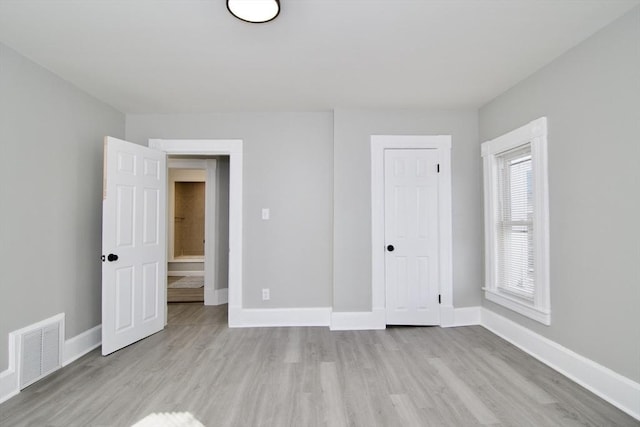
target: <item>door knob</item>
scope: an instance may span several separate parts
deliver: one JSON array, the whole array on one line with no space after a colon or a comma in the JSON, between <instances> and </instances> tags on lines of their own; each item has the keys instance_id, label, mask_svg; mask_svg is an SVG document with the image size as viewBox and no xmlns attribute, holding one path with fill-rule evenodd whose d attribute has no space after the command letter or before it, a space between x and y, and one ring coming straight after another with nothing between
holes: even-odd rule
<instances>
[{"instance_id":1,"label":"door knob","mask_svg":"<svg viewBox=\"0 0 640 427\"><path fill-rule=\"evenodd\" d=\"M389 252L393 252L395 248L394 247L393 245L389 245L388 244L387 249Z\"/></svg>"},{"instance_id":2,"label":"door knob","mask_svg":"<svg viewBox=\"0 0 640 427\"><path fill-rule=\"evenodd\" d=\"M110 254L107 256L107 260L110 262L117 261L118 259L118 255L114 254Z\"/></svg>"}]
</instances>

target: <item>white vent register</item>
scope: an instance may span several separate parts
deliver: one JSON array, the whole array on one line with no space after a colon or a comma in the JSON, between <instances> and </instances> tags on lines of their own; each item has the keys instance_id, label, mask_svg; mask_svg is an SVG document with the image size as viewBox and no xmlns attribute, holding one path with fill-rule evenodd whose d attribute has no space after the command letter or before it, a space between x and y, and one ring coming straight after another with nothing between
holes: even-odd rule
<instances>
[{"instance_id":1,"label":"white vent register","mask_svg":"<svg viewBox=\"0 0 640 427\"><path fill-rule=\"evenodd\" d=\"M19 361L20 373L19 388L23 389L61 367L62 339L63 316L55 316L51 318L17 332L19 333Z\"/></svg>"}]
</instances>

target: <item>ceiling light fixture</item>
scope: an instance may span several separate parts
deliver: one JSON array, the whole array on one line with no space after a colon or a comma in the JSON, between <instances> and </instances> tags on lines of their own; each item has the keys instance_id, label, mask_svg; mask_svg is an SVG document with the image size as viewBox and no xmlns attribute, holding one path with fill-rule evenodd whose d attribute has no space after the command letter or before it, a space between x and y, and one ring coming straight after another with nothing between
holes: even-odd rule
<instances>
[{"instance_id":1,"label":"ceiling light fixture","mask_svg":"<svg viewBox=\"0 0 640 427\"><path fill-rule=\"evenodd\" d=\"M251 23L262 23L270 21L276 18L280 12L280 4L279 0L227 0L227 7L230 13L240 20Z\"/></svg>"}]
</instances>

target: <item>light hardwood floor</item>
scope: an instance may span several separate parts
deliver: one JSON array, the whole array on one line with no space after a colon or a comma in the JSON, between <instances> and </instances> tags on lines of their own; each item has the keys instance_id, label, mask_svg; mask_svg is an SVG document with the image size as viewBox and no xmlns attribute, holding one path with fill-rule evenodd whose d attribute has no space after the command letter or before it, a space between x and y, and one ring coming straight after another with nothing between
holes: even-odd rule
<instances>
[{"instance_id":1,"label":"light hardwood floor","mask_svg":"<svg viewBox=\"0 0 640 427\"><path fill-rule=\"evenodd\" d=\"M197 302L204 303L204 288L167 288L167 301L171 303L180 302Z\"/></svg>"},{"instance_id":2,"label":"light hardwood floor","mask_svg":"<svg viewBox=\"0 0 640 427\"><path fill-rule=\"evenodd\" d=\"M175 288L171 287L171 284L185 277L186 276L167 276L167 283L170 285L167 289L167 301L171 303L180 302L204 302L204 286L197 288Z\"/></svg>"},{"instance_id":3,"label":"light hardwood floor","mask_svg":"<svg viewBox=\"0 0 640 427\"><path fill-rule=\"evenodd\" d=\"M101 357L98 349L30 387L0 406L0 426L129 426L152 412L189 411L207 426L463 426L489 425L512 426L636 426L640 423L481 327L442 328L436 327L393 327L383 331L330 332L328 328L272 328L228 329L226 306L208 307L201 304L169 304L169 325L165 330L107 357Z\"/></svg>"}]
</instances>

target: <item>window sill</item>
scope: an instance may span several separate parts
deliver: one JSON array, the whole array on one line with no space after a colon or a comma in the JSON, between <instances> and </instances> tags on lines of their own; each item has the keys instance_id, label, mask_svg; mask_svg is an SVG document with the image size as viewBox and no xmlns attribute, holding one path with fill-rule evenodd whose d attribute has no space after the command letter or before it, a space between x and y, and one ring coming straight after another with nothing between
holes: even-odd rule
<instances>
[{"instance_id":1,"label":"window sill","mask_svg":"<svg viewBox=\"0 0 640 427\"><path fill-rule=\"evenodd\" d=\"M490 291L508 297L516 298L514 299L518 300L522 300L523 304L530 306L534 306L534 297L532 292L527 292L520 290L516 288L504 288L500 287L497 291Z\"/></svg>"},{"instance_id":2,"label":"window sill","mask_svg":"<svg viewBox=\"0 0 640 427\"><path fill-rule=\"evenodd\" d=\"M551 322L551 316L550 312L533 306L533 303L528 303L524 300L518 298L509 294L488 288L484 288L485 292L485 298L495 303L548 326Z\"/></svg>"}]
</instances>

